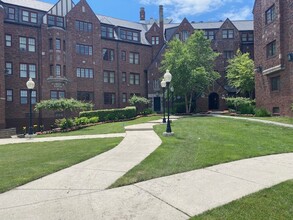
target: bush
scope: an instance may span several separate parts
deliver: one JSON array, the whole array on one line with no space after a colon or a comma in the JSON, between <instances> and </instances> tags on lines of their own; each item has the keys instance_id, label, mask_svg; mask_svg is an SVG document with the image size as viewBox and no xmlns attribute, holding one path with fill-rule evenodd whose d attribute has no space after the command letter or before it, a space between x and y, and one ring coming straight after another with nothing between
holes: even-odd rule
<instances>
[{"instance_id":1,"label":"bush","mask_svg":"<svg viewBox=\"0 0 293 220\"><path fill-rule=\"evenodd\" d=\"M68 118L64 118L62 119L56 119L55 124L60 128L63 130L66 129L73 127L75 124L73 120L74 119Z\"/></svg>"},{"instance_id":2,"label":"bush","mask_svg":"<svg viewBox=\"0 0 293 220\"><path fill-rule=\"evenodd\" d=\"M238 97L232 98L226 98L226 100L228 108L232 108L233 109L241 114L254 114L255 112L255 100L252 100L248 98Z\"/></svg>"},{"instance_id":3,"label":"bush","mask_svg":"<svg viewBox=\"0 0 293 220\"><path fill-rule=\"evenodd\" d=\"M79 125L85 125L89 123L89 119L86 117L82 117L78 118L75 118L74 122L76 123L74 124L78 126Z\"/></svg>"},{"instance_id":4,"label":"bush","mask_svg":"<svg viewBox=\"0 0 293 220\"><path fill-rule=\"evenodd\" d=\"M99 118L97 117L92 117L88 119L90 124L91 122L93 124L98 122L99 120Z\"/></svg>"},{"instance_id":5,"label":"bush","mask_svg":"<svg viewBox=\"0 0 293 220\"><path fill-rule=\"evenodd\" d=\"M255 116L258 117L266 117L271 116L271 113L264 108L259 108L255 109Z\"/></svg>"},{"instance_id":6,"label":"bush","mask_svg":"<svg viewBox=\"0 0 293 220\"><path fill-rule=\"evenodd\" d=\"M131 106L135 106L138 112L143 112L147 106L150 102L151 101L147 99L147 98L134 95L129 100L129 102Z\"/></svg>"},{"instance_id":7,"label":"bush","mask_svg":"<svg viewBox=\"0 0 293 220\"><path fill-rule=\"evenodd\" d=\"M104 121L110 121L114 120L127 119L134 118L136 115L136 107L125 107L127 108L119 109L108 109L92 111L88 111L80 112L79 115L81 117L88 117L86 118L98 117L99 121L103 122Z\"/></svg>"},{"instance_id":8,"label":"bush","mask_svg":"<svg viewBox=\"0 0 293 220\"><path fill-rule=\"evenodd\" d=\"M148 108L139 113L142 115L148 115L153 114L153 110L150 108Z\"/></svg>"}]
</instances>

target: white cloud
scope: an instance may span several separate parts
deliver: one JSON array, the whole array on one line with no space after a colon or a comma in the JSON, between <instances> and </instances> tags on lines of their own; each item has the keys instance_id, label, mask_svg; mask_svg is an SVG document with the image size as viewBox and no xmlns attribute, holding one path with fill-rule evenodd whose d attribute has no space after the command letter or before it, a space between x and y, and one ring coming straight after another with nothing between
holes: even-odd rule
<instances>
[{"instance_id":1,"label":"white cloud","mask_svg":"<svg viewBox=\"0 0 293 220\"><path fill-rule=\"evenodd\" d=\"M252 9L249 7L247 6L237 10L235 9L232 10L223 14L222 17L224 19L229 18L231 20L245 20L251 17Z\"/></svg>"},{"instance_id":2,"label":"white cloud","mask_svg":"<svg viewBox=\"0 0 293 220\"><path fill-rule=\"evenodd\" d=\"M183 17L190 16L199 15L203 13L206 13L214 11L222 7L226 4L237 3L243 2L243 0L159 0L155 1L151 0L139 0L141 5L164 5L165 9L165 14L176 21L180 21Z\"/></svg>"}]
</instances>

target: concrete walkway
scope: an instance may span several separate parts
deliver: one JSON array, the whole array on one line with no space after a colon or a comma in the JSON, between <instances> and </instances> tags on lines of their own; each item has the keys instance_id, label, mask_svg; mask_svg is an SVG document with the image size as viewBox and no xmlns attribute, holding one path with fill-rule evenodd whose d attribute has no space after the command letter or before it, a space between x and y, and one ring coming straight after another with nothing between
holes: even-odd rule
<instances>
[{"instance_id":1,"label":"concrete walkway","mask_svg":"<svg viewBox=\"0 0 293 220\"><path fill-rule=\"evenodd\" d=\"M7 192L0 195L0 219L34 219L47 220L64 219L72 220L86 219L185 219L260 190L293 178L293 153L267 156L237 161L179 174L155 179L128 186L107 190L106 188L133 167L144 159L160 145L161 141L151 127L160 121L126 127L126 134L124 140L115 148L96 157Z\"/></svg>"}]
</instances>

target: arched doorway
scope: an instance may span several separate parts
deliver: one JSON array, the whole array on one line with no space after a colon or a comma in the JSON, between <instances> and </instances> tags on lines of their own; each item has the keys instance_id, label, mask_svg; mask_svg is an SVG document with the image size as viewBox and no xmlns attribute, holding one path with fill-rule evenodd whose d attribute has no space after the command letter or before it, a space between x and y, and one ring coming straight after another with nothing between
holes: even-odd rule
<instances>
[{"instance_id":1,"label":"arched doorway","mask_svg":"<svg viewBox=\"0 0 293 220\"><path fill-rule=\"evenodd\" d=\"M211 93L209 96L209 110L218 110L219 108L219 95L216 93Z\"/></svg>"}]
</instances>

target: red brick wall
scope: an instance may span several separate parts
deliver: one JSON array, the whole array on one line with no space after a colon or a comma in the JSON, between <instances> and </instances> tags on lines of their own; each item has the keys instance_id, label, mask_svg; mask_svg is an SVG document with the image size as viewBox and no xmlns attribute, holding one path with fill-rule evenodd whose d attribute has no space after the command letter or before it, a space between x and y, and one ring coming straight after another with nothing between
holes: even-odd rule
<instances>
[{"instance_id":1,"label":"red brick wall","mask_svg":"<svg viewBox=\"0 0 293 220\"><path fill-rule=\"evenodd\" d=\"M291 16L293 11L292 4L287 1L271 0L266 1L262 0L257 0L254 10L254 16L255 24L254 22L255 36L255 67L261 66L263 73L256 72L255 76L256 82L256 99L257 107L263 107L272 112L274 108L278 107L280 110L280 115L293 116L290 106L293 102L292 93L293 84L292 71L292 62L287 62L287 54L293 51L292 42L293 31L292 26L292 18ZM265 24L265 13L273 4L275 5L276 18L271 24ZM271 58L267 58L266 49L266 45L276 39L276 55ZM272 91L271 86L271 77L280 76L280 89L277 91ZM267 69L274 67L279 65L282 65L283 70L265 74Z\"/></svg>"},{"instance_id":2,"label":"red brick wall","mask_svg":"<svg viewBox=\"0 0 293 220\"><path fill-rule=\"evenodd\" d=\"M1 69L0 74L0 129L5 128L5 92L4 75L3 70L5 69L4 60L4 23L3 25L4 19L4 10L0 4L0 71Z\"/></svg>"}]
</instances>

